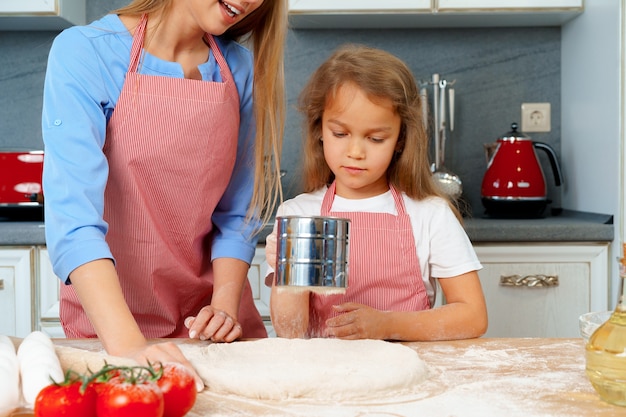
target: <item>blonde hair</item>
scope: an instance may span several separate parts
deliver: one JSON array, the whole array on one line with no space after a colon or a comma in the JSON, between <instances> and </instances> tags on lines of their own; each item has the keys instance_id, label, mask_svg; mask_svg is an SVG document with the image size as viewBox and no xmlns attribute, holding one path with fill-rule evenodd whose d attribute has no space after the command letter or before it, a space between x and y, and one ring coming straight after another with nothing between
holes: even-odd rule
<instances>
[{"instance_id":1,"label":"blonde hair","mask_svg":"<svg viewBox=\"0 0 626 417\"><path fill-rule=\"evenodd\" d=\"M418 88L411 72L404 62L391 54L381 50L360 45L347 44L337 49L312 75L299 97L299 110L304 116L304 137L303 186L305 192L311 192L332 183L334 175L325 161L322 142L322 117L328 102L334 98L339 88L346 83L353 83L366 93L373 100L390 100L396 113L401 117L401 127L396 152L387 170L388 182L411 198L418 200L433 196L449 199L440 192L433 180L429 160L429 141L422 118L421 102ZM451 204L458 218L458 210Z\"/></svg>"},{"instance_id":2,"label":"blonde hair","mask_svg":"<svg viewBox=\"0 0 626 417\"><path fill-rule=\"evenodd\" d=\"M280 180L280 161L285 115L284 68L284 48L287 30L287 0L264 0L262 4L249 15L231 27L220 37L240 42L251 41L254 60L254 85L253 94L256 125L253 196L248 216L260 214L263 223L268 223L277 205L282 199L282 190ZM165 18L173 0L134 0L126 6L113 11L112 13L137 16L146 13L160 13L161 18Z\"/></svg>"}]
</instances>

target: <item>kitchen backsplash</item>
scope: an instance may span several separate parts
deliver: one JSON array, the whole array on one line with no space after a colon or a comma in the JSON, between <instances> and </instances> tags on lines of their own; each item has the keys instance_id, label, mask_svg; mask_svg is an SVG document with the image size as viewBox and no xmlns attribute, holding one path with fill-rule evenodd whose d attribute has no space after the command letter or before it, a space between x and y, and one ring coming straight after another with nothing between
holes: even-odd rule
<instances>
[{"instance_id":1,"label":"kitchen backsplash","mask_svg":"<svg viewBox=\"0 0 626 417\"><path fill-rule=\"evenodd\" d=\"M300 192L298 168L300 160L301 136L301 117L295 109L299 92L314 69L337 47L346 42L365 44L387 50L405 61L413 72L417 80L429 80L434 72L449 80L456 80L455 131L447 138L446 165L463 180L463 197L470 204L473 217L482 216L483 209L480 200L480 184L487 165L482 144L492 142L510 130L510 122L520 122L521 104L525 102L551 102L551 132L528 134L535 140L548 143L560 154L561 132L560 72L561 32L559 27L536 28L423 29L371 30L292 30L288 37L286 67L288 109L282 166L287 173L284 179L286 199ZM41 101L47 54L56 32L0 32L0 148L20 148L41 149ZM106 12L100 1L87 0L88 20L94 20ZM546 160L542 161L547 170L548 197L560 204ZM107 7L123 6L127 0L107 1Z\"/></svg>"}]
</instances>

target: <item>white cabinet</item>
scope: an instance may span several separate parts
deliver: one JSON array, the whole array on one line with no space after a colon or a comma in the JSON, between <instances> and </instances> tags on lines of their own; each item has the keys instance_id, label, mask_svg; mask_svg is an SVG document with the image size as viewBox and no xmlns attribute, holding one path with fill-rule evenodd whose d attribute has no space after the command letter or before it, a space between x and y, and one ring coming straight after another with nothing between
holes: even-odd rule
<instances>
[{"instance_id":1,"label":"white cabinet","mask_svg":"<svg viewBox=\"0 0 626 417\"><path fill-rule=\"evenodd\" d=\"M293 28L395 28L494 27L519 26L560 26L582 13L584 8L584 0L390 0L383 2L348 0L289 0L289 22Z\"/></svg>"},{"instance_id":2,"label":"white cabinet","mask_svg":"<svg viewBox=\"0 0 626 417\"><path fill-rule=\"evenodd\" d=\"M54 276L46 250L42 247L33 246L31 247L0 247L0 318L0 333L17 337L24 337L34 330L40 330L53 337L65 337L59 319L59 280Z\"/></svg>"},{"instance_id":3,"label":"white cabinet","mask_svg":"<svg viewBox=\"0 0 626 417\"><path fill-rule=\"evenodd\" d=\"M438 10L443 11L451 9L462 10L487 10L491 11L498 10L506 10L517 9L521 11L533 9L545 10L546 9L583 9L583 0L438 0Z\"/></svg>"},{"instance_id":4,"label":"white cabinet","mask_svg":"<svg viewBox=\"0 0 626 417\"><path fill-rule=\"evenodd\" d=\"M0 30L60 30L75 25L81 25L86 23L86 0L0 0Z\"/></svg>"},{"instance_id":5,"label":"white cabinet","mask_svg":"<svg viewBox=\"0 0 626 417\"><path fill-rule=\"evenodd\" d=\"M386 11L418 11L431 12L432 8L431 0L388 0L382 3L378 1L340 0L289 0L289 13L321 13L344 12L375 12L382 13Z\"/></svg>"},{"instance_id":6,"label":"white cabinet","mask_svg":"<svg viewBox=\"0 0 626 417\"><path fill-rule=\"evenodd\" d=\"M48 252L46 248L40 248L38 261L39 269L38 289L39 293L38 297L37 310L38 325L40 330L52 337L61 338L65 337L60 321L59 311L60 299L59 294L60 290L61 280L54 274Z\"/></svg>"},{"instance_id":7,"label":"white cabinet","mask_svg":"<svg viewBox=\"0 0 626 417\"><path fill-rule=\"evenodd\" d=\"M270 299L271 289L265 285L265 277L267 268L267 264L265 262L265 254L264 245L258 245L248 273L248 279L250 283L256 308L257 308L263 319L269 336L275 336L270 316Z\"/></svg>"},{"instance_id":8,"label":"white cabinet","mask_svg":"<svg viewBox=\"0 0 626 417\"><path fill-rule=\"evenodd\" d=\"M479 273L485 295L489 316L489 327L485 337L579 337L578 317L585 312L607 310L609 274L608 269L608 243L563 244L559 243L541 244L503 244L491 245L475 244L475 250L484 268Z\"/></svg>"},{"instance_id":9,"label":"white cabinet","mask_svg":"<svg viewBox=\"0 0 626 417\"><path fill-rule=\"evenodd\" d=\"M32 265L33 265L34 248L14 248L9 247L0 249L0 334L17 337L24 337L32 331L33 325L33 316L31 307L33 303L34 295L32 290L34 277Z\"/></svg>"},{"instance_id":10,"label":"white cabinet","mask_svg":"<svg viewBox=\"0 0 626 417\"><path fill-rule=\"evenodd\" d=\"M422 11L429 13L453 9L460 10L510 10L514 9L525 11L532 9L544 10L549 9L583 9L583 0L389 0L382 3L377 1L341 0L289 0L289 13L304 12L363 12L368 11L381 13L387 11L405 11L409 12Z\"/></svg>"}]
</instances>

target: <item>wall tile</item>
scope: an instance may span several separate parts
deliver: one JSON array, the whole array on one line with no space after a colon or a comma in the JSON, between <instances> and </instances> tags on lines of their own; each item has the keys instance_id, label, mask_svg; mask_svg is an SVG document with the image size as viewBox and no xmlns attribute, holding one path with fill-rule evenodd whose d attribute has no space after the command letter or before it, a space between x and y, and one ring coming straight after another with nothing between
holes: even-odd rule
<instances>
[{"instance_id":1,"label":"wall tile","mask_svg":"<svg viewBox=\"0 0 626 417\"><path fill-rule=\"evenodd\" d=\"M482 143L492 142L510 130L511 122L520 122L521 102L550 102L552 107L552 131L548 133L537 133L529 135L535 140L549 143L559 152L560 144L560 28L488 28L484 29L395 30L376 31L368 30L295 30L290 32L287 49L286 66L288 113L282 168L288 172L284 182L287 199L301 191L298 171L301 145L301 117L295 109L299 92L310 75L333 50L344 43L359 43L387 50L405 61L415 75L416 80L430 80L433 73L438 73L447 80L456 80L455 88L456 96L455 130L449 137L446 149L446 166L461 177L464 187L464 198L471 206L472 213L478 217L484 212L480 200L480 185L487 165ZM549 188L549 199L553 193L556 201L560 200L555 190ZM553 181L551 173L546 171L547 182L550 186Z\"/></svg>"},{"instance_id":2,"label":"wall tile","mask_svg":"<svg viewBox=\"0 0 626 417\"><path fill-rule=\"evenodd\" d=\"M417 80L428 80L435 71L449 80L456 80L456 127L448 141L445 164L464 181L464 197L471 206L474 216L481 216L480 185L486 166L482 143L492 142L509 130L511 122L520 120L520 106L522 102L550 102L552 106L552 132L532 134L533 139L548 143L559 153L561 140L560 109L560 27L542 28L511 28L408 30L291 30L288 37L286 64L288 111L282 169L288 171L284 181L286 198L292 197L300 192L298 168L301 148L300 117L294 107L300 90L314 69L337 47L345 42L361 43L387 50L405 61L413 72ZM0 148L20 148L41 149L41 94L48 51L56 32L5 32L0 33ZM112 8L126 4L126 0L110 1L104 9L101 2L87 0L88 20L96 19ZM554 190L548 164L544 161L550 197L560 202L559 194Z\"/></svg>"}]
</instances>

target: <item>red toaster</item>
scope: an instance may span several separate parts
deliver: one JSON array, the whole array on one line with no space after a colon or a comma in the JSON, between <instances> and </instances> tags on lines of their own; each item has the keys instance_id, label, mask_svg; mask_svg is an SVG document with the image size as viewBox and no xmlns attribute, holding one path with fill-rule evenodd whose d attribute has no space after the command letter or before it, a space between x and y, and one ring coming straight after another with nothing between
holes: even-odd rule
<instances>
[{"instance_id":1,"label":"red toaster","mask_svg":"<svg viewBox=\"0 0 626 417\"><path fill-rule=\"evenodd\" d=\"M42 185L42 177L43 161L44 155L43 151L0 151L0 203L7 204L16 204L30 202L41 202L43 194Z\"/></svg>"}]
</instances>

